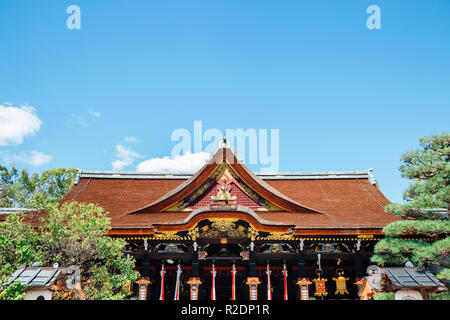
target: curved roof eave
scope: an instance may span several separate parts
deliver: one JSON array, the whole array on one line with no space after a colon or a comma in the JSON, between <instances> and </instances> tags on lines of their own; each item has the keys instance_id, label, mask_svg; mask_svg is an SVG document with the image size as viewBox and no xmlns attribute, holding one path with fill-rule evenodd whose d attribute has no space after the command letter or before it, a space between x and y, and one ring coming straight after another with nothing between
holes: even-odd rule
<instances>
[{"instance_id":1,"label":"curved roof eave","mask_svg":"<svg viewBox=\"0 0 450 320\"><path fill-rule=\"evenodd\" d=\"M225 162L242 178L244 182L257 192L263 197L289 212L294 212L296 211L312 213L323 213L319 211L298 203L276 190L253 173L240 162L229 148L219 148L219 149L207 164L206 164L192 176L174 189L150 204L133 211L126 214L133 214L143 212L161 212L190 194L202 184L212 173L220 165Z\"/></svg>"}]
</instances>

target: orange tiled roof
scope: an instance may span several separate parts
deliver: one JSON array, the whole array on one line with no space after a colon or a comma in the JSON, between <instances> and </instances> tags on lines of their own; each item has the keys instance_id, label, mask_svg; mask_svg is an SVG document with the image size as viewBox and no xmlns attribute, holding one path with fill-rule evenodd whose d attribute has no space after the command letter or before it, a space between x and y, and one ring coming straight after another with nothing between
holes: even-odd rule
<instances>
[{"instance_id":1,"label":"orange tiled roof","mask_svg":"<svg viewBox=\"0 0 450 320\"><path fill-rule=\"evenodd\" d=\"M390 202L382 193L369 171L320 173L284 173L255 175L239 162L232 168L246 179L246 183L270 200L288 208L285 212L257 211L256 213L264 223L276 225L282 224L295 226L297 232L309 230L334 230L339 231L365 229L380 229L399 218L385 212L383 207ZM190 192L200 185L202 176L212 172L214 164L210 162L194 175L184 174L155 174L131 172L122 173L102 172L81 172L77 184L72 187L62 201L92 202L101 206L110 214L113 229L150 229L159 224L181 224L191 212L173 212L153 211L154 208L160 209Z\"/></svg>"}]
</instances>

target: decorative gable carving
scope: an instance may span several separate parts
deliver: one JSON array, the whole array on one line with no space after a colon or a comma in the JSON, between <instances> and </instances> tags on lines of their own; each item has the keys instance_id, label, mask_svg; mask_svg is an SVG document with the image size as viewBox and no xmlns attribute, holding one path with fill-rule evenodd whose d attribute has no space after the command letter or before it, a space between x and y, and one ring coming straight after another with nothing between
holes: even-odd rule
<instances>
[{"instance_id":1,"label":"decorative gable carving","mask_svg":"<svg viewBox=\"0 0 450 320\"><path fill-rule=\"evenodd\" d=\"M171 191L157 200L139 209L129 212L129 214L165 212L192 212L201 208L214 206L214 202L221 201L226 203L236 201L235 205L247 208L254 211L290 212L303 213L312 213L316 214L320 212L300 204L281 193L272 187L254 174L240 162L229 148L224 147L219 149L208 163L190 178Z\"/></svg>"},{"instance_id":2,"label":"decorative gable carving","mask_svg":"<svg viewBox=\"0 0 450 320\"><path fill-rule=\"evenodd\" d=\"M191 211L201 207L210 206L211 208L218 207L226 207L231 208L239 205L250 208L256 211L285 211L264 198L243 182L228 164L222 163L202 185L189 195L164 211Z\"/></svg>"}]
</instances>

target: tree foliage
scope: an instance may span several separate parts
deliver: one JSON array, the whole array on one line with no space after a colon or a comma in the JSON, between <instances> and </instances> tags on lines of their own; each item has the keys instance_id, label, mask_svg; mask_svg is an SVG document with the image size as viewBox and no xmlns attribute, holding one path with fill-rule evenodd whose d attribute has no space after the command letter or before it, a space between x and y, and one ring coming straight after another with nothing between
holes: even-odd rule
<instances>
[{"instance_id":1,"label":"tree foliage","mask_svg":"<svg viewBox=\"0 0 450 320\"><path fill-rule=\"evenodd\" d=\"M83 294L75 295L74 299L123 299L125 294L121 289L125 284L136 280L139 274L134 270L135 262L134 258L127 258L123 252L126 242L121 239L114 239L106 235L110 228L110 219L101 207L91 204L72 202L60 205L54 204L48 206L48 212L41 220L38 232L34 232L32 228L23 221L22 215L16 214L10 215L4 223L0 224L0 262L8 267L2 268L0 276L4 281L20 264L36 262L42 265L52 265L56 262L62 267L76 265L81 269ZM21 294L23 288L17 288L17 297ZM7 287L2 294L12 289ZM14 296L10 294L6 296Z\"/></svg>"},{"instance_id":2,"label":"tree foliage","mask_svg":"<svg viewBox=\"0 0 450 320\"><path fill-rule=\"evenodd\" d=\"M28 287L24 285L23 285L17 280L5 288L3 289L5 290L0 291L0 300L23 300L25 296L25 291Z\"/></svg>"},{"instance_id":3,"label":"tree foliage","mask_svg":"<svg viewBox=\"0 0 450 320\"><path fill-rule=\"evenodd\" d=\"M13 208L30 208L34 209L43 208L47 205L57 203L65 194L68 190L72 181L77 173L77 169L73 168L68 169L62 168L44 171L40 174L34 173L30 175L27 169L18 170L15 166L9 168L5 166L0 165L0 207Z\"/></svg>"},{"instance_id":4,"label":"tree foliage","mask_svg":"<svg viewBox=\"0 0 450 320\"><path fill-rule=\"evenodd\" d=\"M450 300L450 290L449 292L448 290L443 292L437 293L439 292L431 293L431 300Z\"/></svg>"},{"instance_id":5,"label":"tree foliage","mask_svg":"<svg viewBox=\"0 0 450 320\"><path fill-rule=\"evenodd\" d=\"M386 226L383 230L387 237L409 236L413 235L418 236L422 236L437 239L448 236L450 232L450 221L446 220L443 221L439 220L426 220L420 221L406 220L394 222Z\"/></svg>"},{"instance_id":6,"label":"tree foliage","mask_svg":"<svg viewBox=\"0 0 450 320\"><path fill-rule=\"evenodd\" d=\"M409 185L404 193L404 199L408 202L405 204L392 204L387 206L387 211L405 219L422 220L439 218L434 212L422 210L426 208L450 208L450 134L446 133L444 134L421 138L419 142L422 148L404 153L401 158L402 164L399 168L402 177L411 179L412 183Z\"/></svg>"},{"instance_id":7,"label":"tree foliage","mask_svg":"<svg viewBox=\"0 0 450 320\"><path fill-rule=\"evenodd\" d=\"M33 228L30 225L23 222L23 215L14 214L8 216L5 222L0 223L0 286L7 281L9 277L20 265L34 261L38 254L37 248L38 246L37 235ZM12 300L23 299L24 295L25 286L20 285L20 283L13 283L0 292L0 300Z\"/></svg>"},{"instance_id":8,"label":"tree foliage","mask_svg":"<svg viewBox=\"0 0 450 320\"><path fill-rule=\"evenodd\" d=\"M89 280L84 287L87 299L113 299L124 298L120 290L123 284L130 280L135 281L139 274L133 270L135 261L126 257L123 253L126 242L122 239L114 239L105 235L110 229L110 219L101 207L91 204L86 204L71 202L58 207L54 205L50 208L48 216L43 219L40 227L41 241L42 263L47 265L56 262L66 266L73 265L79 266L84 277Z\"/></svg>"},{"instance_id":9,"label":"tree foliage","mask_svg":"<svg viewBox=\"0 0 450 320\"><path fill-rule=\"evenodd\" d=\"M0 274L9 273L15 271L15 267L34 260L36 258L38 250L38 244L37 235L33 228L30 225L23 222L24 217L21 215L13 214L8 216L5 222L0 224Z\"/></svg>"},{"instance_id":10,"label":"tree foliage","mask_svg":"<svg viewBox=\"0 0 450 320\"><path fill-rule=\"evenodd\" d=\"M387 237L376 244L375 249L375 254L372 256L371 261L382 266L402 266L409 261L416 260L415 262L419 262L421 261L416 259L415 253L417 250L429 247L429 245L426 241L404 240L405 239Z\"/></svg>"},{"instance_id":11,"label":"tree foliage","mask_svg":"<svg viewBox=\"0 0 450 320\"><path fill-rule=\"evenodd\" d=\"M450 205L450 134L445 134L421 138L420 141L421 149L405 152L402 156L402 164L399 169L404 177L413 180L404 193L405 204L394 203L385 207L386 211L396 215L404 220L389 224L382 230L386 234L386 238L377 243L374 250L375 253L371 260L382 266L403 266L408 260L419 266L436 266L439 271L437 278L448 282L450 241L448 237L450 229L450 224L447 216L442 216L441 211L428 209L444 208L448 210ZM429 241L423 241L424 237Z\"/></svg>"}]
</instances>

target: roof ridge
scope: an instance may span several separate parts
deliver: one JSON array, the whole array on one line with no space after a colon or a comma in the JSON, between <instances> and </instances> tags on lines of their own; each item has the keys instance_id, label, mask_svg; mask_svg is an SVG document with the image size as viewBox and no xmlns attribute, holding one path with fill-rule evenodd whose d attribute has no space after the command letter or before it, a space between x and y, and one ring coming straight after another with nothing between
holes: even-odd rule
<instances>
[{"instance_id":1,"label":"roof ridge","mask_svg":"<svg viewBox=\"0 0 450 320\"><path fill-rule=\"evenodd\" d=\"M292 179L362 179L360 178L369 179L372 184L376 183L372 173L372 169L367 170L351 171L328 171L306 172L263 172L259 173L251 172L263 180ZM107 171L85 170L80 170L77 176L75 184L78 184L81 178L114 179L176 179L189 179L196 173L184 172L151 172L129 171Z\"/></svg>"}]
</instances>

